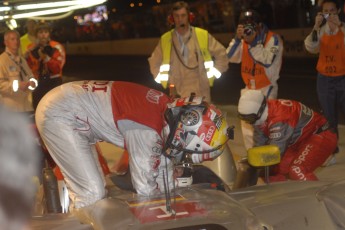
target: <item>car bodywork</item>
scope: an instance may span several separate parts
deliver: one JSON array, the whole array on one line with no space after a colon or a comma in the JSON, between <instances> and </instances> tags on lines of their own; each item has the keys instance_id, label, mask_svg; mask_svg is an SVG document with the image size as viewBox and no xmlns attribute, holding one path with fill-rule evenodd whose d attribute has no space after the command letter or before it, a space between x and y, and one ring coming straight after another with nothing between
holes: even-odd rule
<instances>
[{"instance_id":1,"label":"car bodywork","mask_svg":"<svg viewBox=\"0 0 345 230\"><path fill-rule=\"evenodd\" d=\"M345 201L344 197L345 187L345 180L337 182L315 181L292 181L260 185L243 188L230 189L225 185L221 190L203 178L196 178L200 183L181 188L176 188L172 193L154 197L145 197L135 194L129 184L131 178L127 176L112 176L113 185L108 188L108 197L99 201L92 205L63 214L41 214L33 217L31 226L33 230L88 229L106 230L115 229L232 229L261 230L275 229L284 230L323 229L332 230L345 228ZM253 151L248 151L248 162L259 167L266 167L278 163L280 154L275 145L262 148L258 148ZM205 173L193 174L197 177L205 177ZM211 178L217 177L222 181L214 172ZM242 179L241 173L237 173Z\"/></svg>"},{"instance_id":2,"label":"car bodywork","mask_svg":"<svg viewBox=\"0 0 345 230\"><path fill-rule=\"evenodd\" d=\"M131 192L122 190L114 186L110 190L109 196L105 199L99 201L92 205L67 214L46 214L32 218L32 229L38 229L42 230L49 229L55 230L66 229L195 229L268 229L288 230L295 229L301 230L308 229L319 229L336 230L345 228L345 180L337 182L307 181L289 181L249 187L225 192L214 189L208 184L199 184L177 190L175 199L171 199L171 207L175 214L167 212L165 197L143 198Z\"/></svg>"},{"instance_id":3,"label":"car bodywork","mask_svg":"<svg viewBox=\"0 0 345 230\"><path fill-rule=\"evenodd\" d=\"M31 228L37 230L43 230L78 229L82 230L87 229L107 230L115 229L206 229L266 230L273 229L258 218L248 209L235 200L225 192L216 189L207 184L198 184L183 188L177 188L174 195L172 192L170 201L163 196L151 197L150 198L137 195L129 191L125 191L114 186L109 189L108 197L95 203L95 204L73 211L68 214L46 214L33 217Z\"/></svg>"},{"instance_id":4,"label":"car bodywork","mask_svg":"<svg viewBox=\"0 0 345 230\"><path fill-rule=\"evenodd\" d=\"M296 181L282 182L261 186L254 186L250 188L240 189L230 192L230 196L245 206L256 214L261 219L272 225L274 229L284 230L297 229L325 229L329 230L336 229L345 229L345 180L337 182L307 181Z\"/></svg>"}]
</instances>

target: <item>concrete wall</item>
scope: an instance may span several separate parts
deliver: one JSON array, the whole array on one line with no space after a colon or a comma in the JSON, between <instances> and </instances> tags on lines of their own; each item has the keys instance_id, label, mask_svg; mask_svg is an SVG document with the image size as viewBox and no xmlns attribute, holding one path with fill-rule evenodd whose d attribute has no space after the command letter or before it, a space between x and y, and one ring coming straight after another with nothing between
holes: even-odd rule
<instances>
[{"instance_id":1,"label":"concrete wall","mask_svg":"<svg viewBox=\"0 0 345 230\"><path fill-rule=\"evenodd\" d=\"M65 44L66 51L68 55L142 55L149 56L157 44L159 39L160 38L147 38L145 39L114 40L109 41L76 43L71 43ZM311 28L300 28L296 29L292 29L278 30L275 31L283 37L284 41L284 55L288 57L305 57L312 56L305 51L304 46L304 40L307 35L311 32ZM214 34L214 37L219 41L226 47L234 35L229 33L225 33L223 34Z\"/></svg>"}]
</instances>

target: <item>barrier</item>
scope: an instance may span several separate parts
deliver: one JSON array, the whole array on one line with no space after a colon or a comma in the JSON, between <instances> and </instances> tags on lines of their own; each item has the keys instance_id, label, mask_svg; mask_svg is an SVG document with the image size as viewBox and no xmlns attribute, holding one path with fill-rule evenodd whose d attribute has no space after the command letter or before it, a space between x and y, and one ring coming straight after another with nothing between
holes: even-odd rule
<instances>
[{"instance_id":1,"label":"barrier","mask_svg":"<svg viewBox=\"0 0 345 230\"><path fill-rule=\"evenodd\" d=\"M149 56L152 52L157 44L160 38L144 38L142 39L112 40L106 41L93 42L71 43L65 43L66 53L69 55L140 55ZM296 28L298 29L293 29L273 30L277 33L283 37L284 43L284 56L289 57L314 57L310 54L304 49L304 40L309 33L311 32L312 28ZM226 47L227 47L230 41L234 37L234 33L223 33L219 34L213 34L214 37Z\"/></svg>"}]
</instances>

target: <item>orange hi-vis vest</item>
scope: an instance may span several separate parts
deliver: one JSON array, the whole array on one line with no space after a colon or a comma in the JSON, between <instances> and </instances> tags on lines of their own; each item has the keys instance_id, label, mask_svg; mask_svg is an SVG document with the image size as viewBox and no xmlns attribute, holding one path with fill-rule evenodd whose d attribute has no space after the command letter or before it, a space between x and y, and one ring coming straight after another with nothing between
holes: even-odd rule
<instances>
[{"instance_id":1,"label":"orange hi-vis vest","mask_svg":"<svg viewBox=\"0 0 345 230\"><path fill-rule=\"evenodd\" d=\"M326 76L334 77L341 76L345 75L345 51L344 38L344 34L339 27L338 33L334 35L330 35L324 34L320 39L320 52L318 62L316 68L319 73Z\"/></svg>"},{"instance_id":2,"label":"orange hi-vis vest","mask_svg":"<svg viewBox=\"0 0 345 230\"><path fill-rule=\"evenodd\" d=\"M243 42L243 50L242 57L241 72L242 78L247 88L252 89L260 89L265 87L271 84L271 83L266 74L264 66L263 66L255 61L251 56L249 52L248 45L247 43ZM268 42L273 35L273 33L269 31L268 31L264 46Z\"/></svg>"}]
</instances>

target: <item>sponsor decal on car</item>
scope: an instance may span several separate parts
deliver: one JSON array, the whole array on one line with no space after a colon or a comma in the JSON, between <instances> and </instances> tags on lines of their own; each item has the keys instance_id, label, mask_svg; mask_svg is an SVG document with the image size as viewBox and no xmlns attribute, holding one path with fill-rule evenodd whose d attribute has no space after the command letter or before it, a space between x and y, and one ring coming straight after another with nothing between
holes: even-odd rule
<instances>
[{"instance_id":1,"label":"sponsor decal on car","mask_svg":"<svg viewBox=\"0 0 345 230\"><path fill-rule=\"evenodd\" d=\"M207 215L207 211L203 204L199 202L194 201L190 201L181 196L177 196L171 199L172 207L173 212L167 211L166 204L166 200L162 198L162 199L135 200L131 201L127 201L128 206L133 214L142 224L159 221L163 221L176 219L180 218L195 217L199 216L202 217Z\"/></svg>"}]
</instances>

